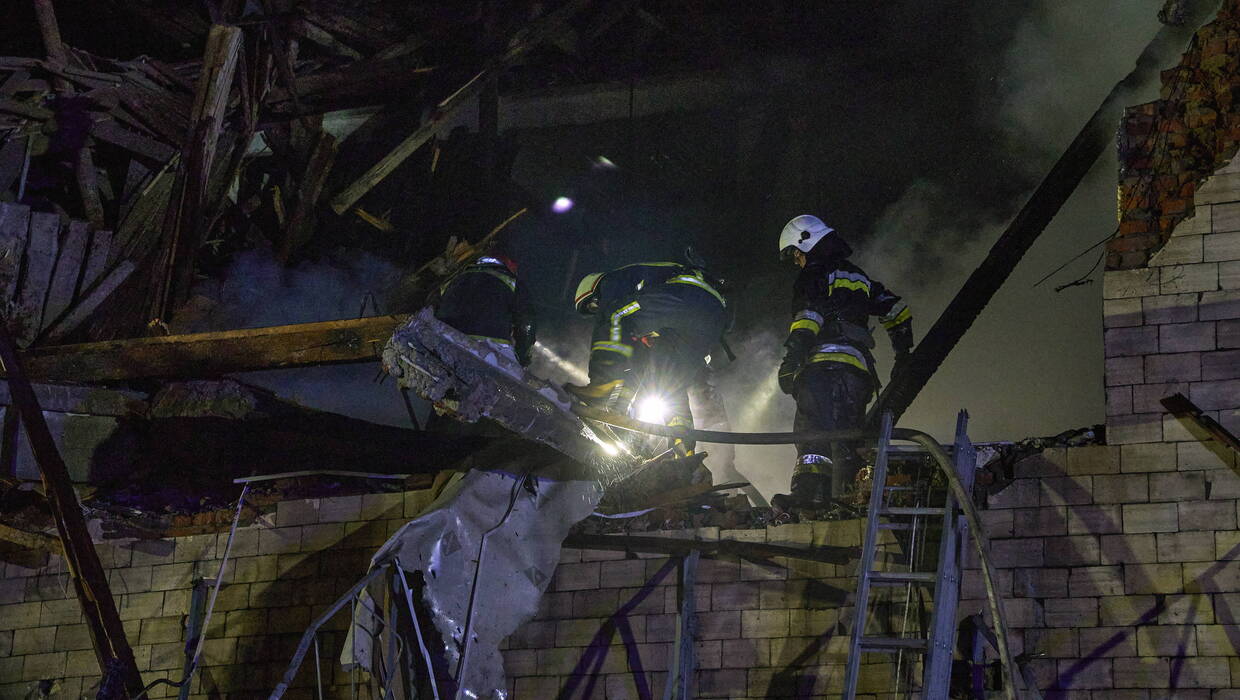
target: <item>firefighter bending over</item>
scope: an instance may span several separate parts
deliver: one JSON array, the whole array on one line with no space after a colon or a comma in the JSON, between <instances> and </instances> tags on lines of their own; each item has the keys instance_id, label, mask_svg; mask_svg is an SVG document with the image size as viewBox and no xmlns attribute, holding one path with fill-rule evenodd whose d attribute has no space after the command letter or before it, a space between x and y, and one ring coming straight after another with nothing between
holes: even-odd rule
<instances>
[{"instance_id":1,"label":"firefighter bending over","mask_svg":"<svg viewBox=\"0 0 1240 700\"><path fill-rule=\"evenodd\" d=\"M517 277L517 264L509 258L496 255L483 255L448 279L438 290L438 298L434 305L437 318L497 352L517 361L523 366L529 366L536 338L534 321L523 285L519 284Z\"/></svg>"},{"instance_id":2,"label":"firefighter bending over","mask_svg":"<svg viewBox=\"0 0 1240 700\"><path fill-rule=\"evenodd\" d=\"M643 397L658 396L667 404L666 425L693 427L687 390L704 366L704 358L717 345L728 324L727 303L717 284L699 267L671 262L649 262L625 266L609 272L588 274L580 281L575 296L575 307L581 314L596 315L589 365L590 384L565 387L585 403L625 412L639 391ZM691 454L693 445L674 441L672 446L682 455Z\"/></svg>"},{"instance_id":3,"label":"firefighter bending over","mask_svg":"<svg viewBox=\"0 0 1240 700\"><path fill-rule=\"evenodd\" d=\"M780 390L796 398L795 431L857 429L864 424L866 407L878 385L871 349L876 345L869 326L869 316L878 316L895 350L897 368L906 360L913 344L911 317L906 303L847 259L853 251L839 234L813 215L799 215L787 223L779 236L780 257L794 260L801 269L794 286L794 314L778 376ZM777 495L771 503L780 509L824 507L833 497L838 500L852 483L860 465L854 446L843 442L814 442L797 444L798 456L791 482L791 495Z\"/></svg>"}]
</instances>

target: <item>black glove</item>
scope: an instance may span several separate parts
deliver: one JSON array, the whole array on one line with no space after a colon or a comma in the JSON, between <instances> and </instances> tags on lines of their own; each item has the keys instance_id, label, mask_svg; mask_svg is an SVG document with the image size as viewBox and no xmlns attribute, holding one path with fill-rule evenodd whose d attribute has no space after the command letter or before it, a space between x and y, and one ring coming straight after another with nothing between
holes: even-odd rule
<instances>
[{"instance_id":1,"label":"black glove","mask_svg":"<svg viewBox=\"0 0 1240 700\"><path fill-rule=\"evenodd\" d=\"M907 369L911 356L911 351L907 350L896 352L891 374L892 378L897 377Z\"/></svg>"},{"instance_id":2,"label":"black glove","mask_svg":"<svg viewBox=\"0 0 1240 700\"><path fill-rule=\"evenodd\" d=\"M780 366L778 374L778 381L780 389L784 394L793 395L795 390L795 380L800 368L800 363L790 358L785 358Z\"/></svg>"}]
</instances>

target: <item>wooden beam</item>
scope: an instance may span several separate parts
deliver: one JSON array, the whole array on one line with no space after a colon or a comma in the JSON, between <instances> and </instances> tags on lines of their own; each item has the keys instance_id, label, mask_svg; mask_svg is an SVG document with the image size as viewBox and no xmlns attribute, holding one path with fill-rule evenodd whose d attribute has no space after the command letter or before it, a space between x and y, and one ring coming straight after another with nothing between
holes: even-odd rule
<instances>
[{"instance_id":1,"label":"wooden beam","mask_svg":"<svg viewBox=\"0 0 1240 700\"><path fill-rule=\"evenodd\" d=\"M39 381L51 379L84 383L118 382L149 378L184 378L214 376L241 371L373 361L380 357L383 346L396 328L409 317L402 315L376 317L228 331L31 348L23 353L22 360L29 376Z\"/></svg>"},{"instance_id":2,"label":"wooden beam","mask_svg":"<svg viewBox=\"0 0 1240 700\"><path fill-rule=\"evenodd\" d=\"M61 540L57 537L40 532L33 532L14 527L0 522L0 539L27 548L51 553L64 557L64 551Z\"/></svg>"},{"instance_id":3,"label":"wooden beam","mask_svg":"<svg viewBox=\"0 0 1240 700\"><path fill-rule=\"evenodd\" d=\"M165 253L160 270L162 277L157 293L156 307L159 317L165 317L175 303L174 297L186 289L192 275L195 255L205 231L202 222L207 213L205 208L210 191L209 180L239 58L242 35L241 29L234 26L214 25L209 32L203 62L190 115L189 128L182 151L183 168L178 174L171 201L164 221Z\"/></svg>"},{"instance_id":4,"label":"wooden beam","mask_svg":"<svg viewBox=\"0 0 1240 700\"><path fill-rule=\"evenodd\" d=\"M30 208L25 205L0 202L0 302L8 303L17 293L22 260L27 245L29 230Z\"/></svg>"},{"instance_id":5,"label":"wooden beam","mask_svg":"<svg viewBox=\"0 0 1240 700\"><path fill-rule=\"evenodd\" d=\"M384 179L423 145L438 134L443 127L450 122L449 118L462 104L466 104L483 90L491 76L500 73L514 63L532 48L561 30L563 24L589 4L589 0L571 0L562 7L537 21L514 37L507 52L501 56L488 62L486 66L463 86L439 103L430 119L406 138L369 170L333 198L331 205L336 214L343 214L376 185Z\"/></svg>"},{"instance_id":6,"label":"wooden beam","mask_svg":"<svg viewBox=\"0 0 1240 700\"><path fill-rule=\"evenodd\" d=\"M105 276L84 292L73 307L62 317L53 321L40 338L40 342L58 342L80 327L135 271L136 265L132 261L123 260Z\"/></svg>"},{"instance_id":7,"label":"wooden beam","mask_svg":"<svg viewBox=\"0 0 1240 700\"><path fill-rule=\"evenodd\" d=\"M1163 398L1159 401L1167 411L1177 419L1192 423L1220 444L1240 455L1240 440L1215 420L1200 409L1189 399L1179 392Z\"/></svg>"},{"instance_id":8,"label":"wooden beam","mask_svg":"<svg viewBox=\"0 0 1240 700\"><path fill-rule=\"evenodd\" d=\"M62 66L67 65L67 54L60 33L57 20L51 0L34 0L34 6L38 22L48 58L52 63Z\"/></svg>"},{"instance_id":9,"label":"wooden beam","mask_svg":"<svg viewBox=\"0 0 1240 700\"><path fill-rule=\"evenodd\" d=\"M42 325L44 307L58 253L60 220L56 213L34 212L30 214L29 237L26 249L24 271L16 306L8 320L17 326L16 334L23 346L33 341Z\"/></svg>"},{"instance_id":10,"label":"wooden beam","mask_svg":"<svg viewBox=\"0 0 1240 700\"><path fill-rule=\"evenodd\" d=\"M93 544L67 469L52 438L35 393L22 368L13 339L4 325L0 323L0 361L7 377L12 400L43 478L44 489L64 551L67 568L74 585L93 644L100 669L116 669L130 697L138 697L144 686L107 582L107 577Z\"/></svg>"},{"instance_id":11,"label":"wooden beam","mask_svg":"<svg viewBox=\"0 0 1240 700\"><path fill-rule=\"evenodd\" d=\"M58 319L73 302L81 275L90 233L87 223L79 220L71 220L56 260L46 301L44 306L43 325L48 325Z\"/></svg>"},{"instance_id":12,"label":"wooden beam","mask_svg":"<svg viewBox=\"0 0 1240 700\"><path fill-rule=\"evenodd\" d=\"M325 184L335 160L338 149L338 143L335 137L325 131L320 130L311 150L309 160L297 188L297 198L289 219L278 253L280 261L287 263L311 237L317 220L315 213Z\"/></svg>"}]
</instances>

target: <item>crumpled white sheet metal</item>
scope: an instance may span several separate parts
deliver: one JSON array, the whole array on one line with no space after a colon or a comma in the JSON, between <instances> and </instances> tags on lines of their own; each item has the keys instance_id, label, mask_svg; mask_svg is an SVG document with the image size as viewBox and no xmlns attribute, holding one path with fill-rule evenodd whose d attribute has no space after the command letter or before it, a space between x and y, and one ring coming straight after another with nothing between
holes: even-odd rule
<instances>
[{"instance_id":1,"label":"crumpled white sheet metal","mask_svg":"<svg viewBox=\"0 0 1240 700\"><path fill-rule=\"evenodd\" d=\"M521 485L521 475L473 470L444 492L426 512L401 528L374 556L373 566L397 560L407 572L422 571L425 582L423 601L445 643L444 655L451 675L459 680L458 698L507 698L500 642L533 616L559 561L561 545L572 526L592 513L602 496L602 486L596 481L560 481L530 476L530 488ZM350 635L354 638L341 662L369 665L371 632L379 628L372 613L358 606ZM473 591L477 568L477 591Z\"/></svg>"}]
</instances>

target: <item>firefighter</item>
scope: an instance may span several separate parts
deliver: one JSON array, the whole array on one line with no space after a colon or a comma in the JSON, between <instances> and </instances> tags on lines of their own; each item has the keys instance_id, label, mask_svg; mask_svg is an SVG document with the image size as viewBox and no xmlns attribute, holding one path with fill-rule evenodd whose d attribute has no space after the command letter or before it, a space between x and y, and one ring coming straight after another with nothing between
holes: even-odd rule
<instances>
[{"instance_id":1,"label":"firefighter","mask_svg":"<svg viewBox=\"0 0 1240 700\"><path fill-rule=\"evenodd\" d=\"M449 278L438 290L438 298L434 304L437 318L505 356L517 361L524 367L530 364L536 338L534 321L524 287L517 280L517 264L511 259L497 255L483 255Z\"/></svg>"},{"instance_id":2,"label":"firefighter","mask_svg":"<svg viewBox=\"0 0 1240 700\"><path fill-rule=\"evenodd\" d=\"M693 427L687 391L703 368L706 356L717 345L728 324L727 303L717 283L699 266L670 262L649 262L625 266L609 272L586 274L577 287L574 303L579 313L596 316L589 365L590 384L583 386L567 385L568 390L586 403L625 411L640 390L643 400L658 396L666 405L666 425ZM692 454L692 444L674 440L673 447L680 455Z\"/></svg>"},{"instance_id":3,"label":"firefighter","mask_svg":"<svg viewBox=\"0 0 1240 700\"><path fill-rule=\"evenodd\" d=\"M777 378L782 392L796 397L795 431L859 429L864 423L866 407L879 385L871 351L875 345L868 318L878 317L896 353L896 368L906 361L913 343L911 316L906 303L847 259L853 251L838 233L814 215L800 215L787 222L779 237L780 258L793 260L801 269L794 286L793 316ZM860 466L854 446L847 443L817 441L797 444L798 456L791 482L791 495L777 495L771 502L780 509L824 507L833 496L838 500L853 481Z\"/></svg>"}]
</instances>

